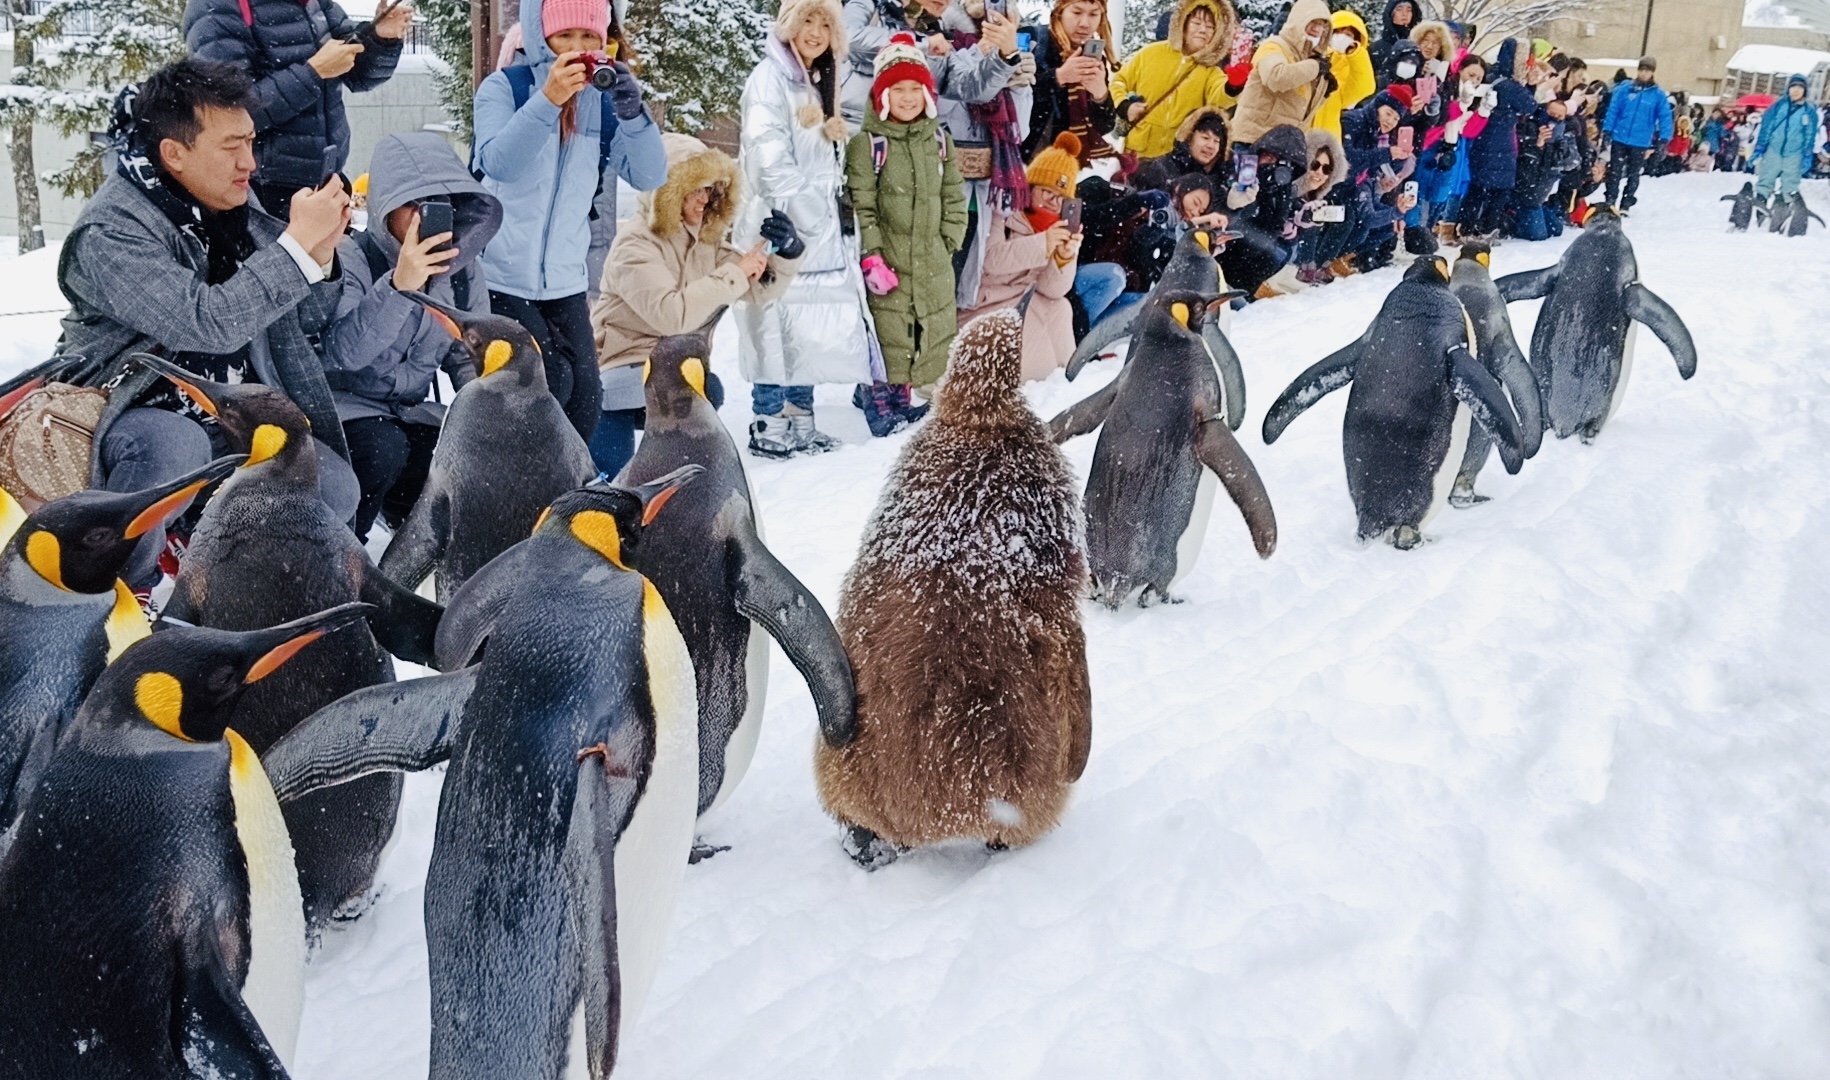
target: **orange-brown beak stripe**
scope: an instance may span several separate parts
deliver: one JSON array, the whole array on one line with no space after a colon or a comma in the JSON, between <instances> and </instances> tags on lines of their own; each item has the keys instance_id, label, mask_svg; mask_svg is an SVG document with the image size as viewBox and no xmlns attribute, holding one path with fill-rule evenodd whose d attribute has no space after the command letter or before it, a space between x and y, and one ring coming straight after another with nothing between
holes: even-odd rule
<instances>
[{"instance_id":1,"label":"orange-brown beak stripe","mask_svg":"<svg viewBox=\"0 0 1830 1080\"><path fill-rule=\"evenodd\" d=\"M160 499L137 515L124 531L126 539L136 539L155 528L162 525L168 517L181 511L197 493L208 484L210 480L198 480Z\"/></svg>"},{"instance_id":2,"label":"orange-brown beak stripe","mask_svg":"<svg viewBox=\"0 0 1830 1080\"><path fill-rule=\"evenodd\" d=\"M678 489L676 486L663 491L650 500L644 508L642 522L644 526L650 524L669 500L674 496Z\"/></svg>"},{"instance_id":3,"label":"orange-brown beak stripe","mask_svg":"<svg viewBox=\"0 0 1830 1080\"><path fill-rule=\"evenodd\" d=\"M462 331L458 324L449 316L437 309L428 307L427 310L433 317L446 331L454 339L462 339Z\"/></svg>"},{"instance_id":4,"label":"orange-brown beak stripe","mask_svg":"<svg viewBox=\"0 0 1830 1080\"><path fill-rule=\"evenodd\" d=\"M326 632L314 630L281 644L268 652L255 663L244 678L244 684L253 684L264 678L282 666L306 646L324 636Z\"/></svg>"}]
</instances>

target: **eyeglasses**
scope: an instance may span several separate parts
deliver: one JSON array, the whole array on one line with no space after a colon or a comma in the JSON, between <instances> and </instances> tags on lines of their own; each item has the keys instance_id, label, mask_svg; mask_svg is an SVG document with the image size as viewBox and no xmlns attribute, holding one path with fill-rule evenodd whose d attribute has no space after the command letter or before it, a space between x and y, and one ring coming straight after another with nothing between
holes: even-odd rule
<instances>
[{"instance_id":1,"label":"eyeglasses","mask_svg":"<svg viewBox=\"0 0 1830 1080\"><path fill-rule=\"evenodd\" d=\"M1311 163L1309 167L1309 172L1322 172L1331 171L1332 167L1332 163L1324 159L1320 159Z\"/></svg>"}]
</instances>

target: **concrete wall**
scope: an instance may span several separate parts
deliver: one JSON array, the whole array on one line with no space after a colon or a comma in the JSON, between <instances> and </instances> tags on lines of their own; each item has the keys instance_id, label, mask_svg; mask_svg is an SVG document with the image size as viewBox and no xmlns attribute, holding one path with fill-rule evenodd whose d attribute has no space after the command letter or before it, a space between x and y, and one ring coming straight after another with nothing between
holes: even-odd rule
<instances>
[{"instance_id":1,"label":"concrete wall","mask_svg":"<svg viewBox=\"0 0 1830 1080\"><path fill-rule=\"evenodd\" d=\"M1750 26L1743 27L1742 44L1767 44L1822 51L1830 51L1830 34L1818 33L1805 28Z\"/></svg>"},{"instance_id":2,"label":"concrete wall","mask_svg":"<svg viewBox=\"0 0 1830 1080\"><path fill-rule=\"evenodd\" d=\"M404 57L395 77L376 90L344 97L353 135L349 171L352 176L364 172L375 145L384 135L441 124L447 120L428 64L435 62L423 55L411 54ZM38 129L34 142L37 168L41 175L61 168L83 144L81 138L63 138L47 128ZM42 213L47 238L54 241L66 234L81 208L81 201L63 198L47 186L41 189ZM17 234L15 202L9 149L5 175L0 177L0 235L12 236ZM12 70L11 50L0 49L0 71Z\"/></svg>"},{"instance_id":3,"label":"concrete wall","mask_svg":"<svg viewBox=\"0 0 1830 1080\"><path fill-rule=\"evenodd\" d=\"M1578 16L1552 21L1542 34L1566 52L1590 61L1592 77L1611 80L1615 68L1595 64L1596 58L1635 60L1645 52L1657 57L1659 83L1669 90L1705 95L1718 94L1727 63L1742 43L1743 0L1615 0L1600 0ZM1651 10L1650 33L1646 34L1648 6Z\"/></svg>"}]
</instances>

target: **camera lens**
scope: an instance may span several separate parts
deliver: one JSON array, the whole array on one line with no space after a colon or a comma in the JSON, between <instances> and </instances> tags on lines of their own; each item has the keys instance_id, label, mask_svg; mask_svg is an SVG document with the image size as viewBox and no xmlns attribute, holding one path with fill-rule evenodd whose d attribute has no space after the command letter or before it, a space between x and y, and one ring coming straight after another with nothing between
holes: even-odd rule
<instances>
[{"instance_id":1,"label":"camera lens","mask_svg":"<svg viewBox=\"0 0 1830 1080\"><path fill-rule=\"evenodd\" d=\"M1279 164L1272 170L1274 183L1278 186L1287 186L1293 181L1293 173L1291 167L1286 164Z\"/></svg>"},{"instance_id":2,"label":"camera lens","mask_svg":"<svg viewBox=\"0 0 1830 1080\"><path fill-rule=\"evenodd\" d=\"M594 66L590 77L592 85L600 91L609 91L616 81L616 73L613 67L607 64L599 64Z\"/></svg>"}]
</instances>

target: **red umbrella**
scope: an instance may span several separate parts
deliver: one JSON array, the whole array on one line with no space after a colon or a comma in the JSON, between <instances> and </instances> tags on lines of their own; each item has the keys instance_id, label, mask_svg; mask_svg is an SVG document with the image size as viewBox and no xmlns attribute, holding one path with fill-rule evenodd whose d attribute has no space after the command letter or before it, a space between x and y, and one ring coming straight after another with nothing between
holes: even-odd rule
<instances>
[{"instance_id":1,"label":"red umbrella","mask_svg":"<svg viewBox=\"0 0 1830 1080\"><path fill-rule=\"evenodd\" d=\"M1765 109L1773 105L1777 100L1776 96L1764 94L1747 94L1739 98L1735 103L1735 107L1750 109Z\"/></svg>"}]
</instances>

